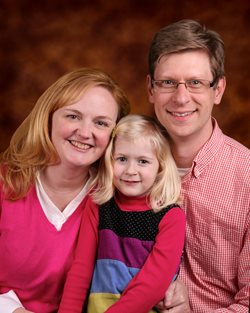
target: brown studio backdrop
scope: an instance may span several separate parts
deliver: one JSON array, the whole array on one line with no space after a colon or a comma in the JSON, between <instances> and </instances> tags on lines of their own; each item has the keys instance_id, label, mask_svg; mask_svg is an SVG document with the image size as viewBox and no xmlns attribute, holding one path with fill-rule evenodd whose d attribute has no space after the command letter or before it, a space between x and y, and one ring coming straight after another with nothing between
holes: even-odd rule
<instances>
[{"instance_id":1,"label":"brown studio backdrop","mask_svg":"<svg viewBox=\"0 0 250 313\"><path fill-rule=\"evenodd\" d=\"M27 115L40 95L60 76L79 67L89 66L103 69L112 75L126 92L130 100L133 113L153 114L152 106L148 103L145 82L147 71L147 59L148 49L153 36L160 28L172 22L185 18L197 19L219 32L224 39L226 52L226 65L227 89L221 104L215 108L214 114L225 133L236 139L250 148L250 94L249 90L250 82L250 65L249 61L250 51L250 2L242 0L237 2L228 0L214 1L202 1L198 4L196 0L186 1L163 0L151 1L132 0L116 1L58 1L26 1L2 0L0 4L0 93L1 97L0 114L0 152L6 148L15 129Z\"/></svg>"}]
</instances>

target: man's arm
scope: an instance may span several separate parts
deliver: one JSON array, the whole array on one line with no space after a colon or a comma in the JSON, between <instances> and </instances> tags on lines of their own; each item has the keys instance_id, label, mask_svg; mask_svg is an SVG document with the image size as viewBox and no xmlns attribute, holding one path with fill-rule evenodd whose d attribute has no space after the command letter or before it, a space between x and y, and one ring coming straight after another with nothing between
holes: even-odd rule
<instances>
[{"instance_id":1,"label":"man's arm","mask_svg":"<svg viewBox=\"0 0 250 313\"><path fill-rule=\"evenodd\" d=\"M237 284L239 289L237 293L235 294L233 303L229 307L223 308L218 308L210 313L242 313L249 312L250 285L250 264L249 260L250 244L250 208L249 211L244 228L245 228L244 239L242 245L240 254L238 260L238 279Z\"/></svg>"},{"instance_id":2,"label":"man's arm","mask_svg":"<svg viewBox=\"0 0 250 313\"><path fill-rule=\"evenodd\" d=\"M234 302L228 307L223 307L212 310L211 313L243 313L248 312L249 308L250 286L250 268L249 257L250 235L250 214L249 212L245 225L245 233L244 240L239 258L238 265L238 282L239 290L234 298ZM166 293L164 300L159 303L157 307L159 308L161 313L188 313L192 312L189 307L188 299L187 290L183 283L179 278L176 281L172 283Z\"/></svg>"},{"instance_id":3,"label":"man's arm","mask_svg":"<svg viewBox=\"0 0 250 313\"><path fill-rule=\"evenodd\" d=\"M165 297L157 306L157 307L161 313L191 313L191 310L189 304L187 289L183 282L179 279L177 277L177 280L171 283L165 295Z\"/></svg>"}]
</instances>

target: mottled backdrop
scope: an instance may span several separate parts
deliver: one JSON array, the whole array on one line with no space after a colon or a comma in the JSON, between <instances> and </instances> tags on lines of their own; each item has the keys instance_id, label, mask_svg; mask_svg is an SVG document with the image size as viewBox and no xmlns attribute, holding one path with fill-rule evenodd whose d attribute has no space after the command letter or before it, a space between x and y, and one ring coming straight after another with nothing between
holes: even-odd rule
<instances>
[{"instance_id":1,"label":"mottled backdrop","mask_svg":"<svg viewBox=\"0 0 250 313\"><path fill-rule=\"evenodd\" d=\"M30 111L35 102L42 92L61 75L68 71L84 66L88 66L101 68L110 73L119 83L127 93L132 105L132 112L152 114L152 107L148 104L145 83L145 79L147 72L147 51L154 33L167 24L183 18L190 18L197 19L219 32L224 39L226 51L226 63L227 89L221 105L215 109L214 114L218 119L224 131L250 148L250 94L249 90L250 82L250 66L249 62L250 50L250 1L240 0L236 1L226 0L215 1L179 0L128 0L72 1L56 0L51 1L0 0L0 93L1 97L0 114L0 151L6 148L14 130Z\"/></svg>"}]
</instances>

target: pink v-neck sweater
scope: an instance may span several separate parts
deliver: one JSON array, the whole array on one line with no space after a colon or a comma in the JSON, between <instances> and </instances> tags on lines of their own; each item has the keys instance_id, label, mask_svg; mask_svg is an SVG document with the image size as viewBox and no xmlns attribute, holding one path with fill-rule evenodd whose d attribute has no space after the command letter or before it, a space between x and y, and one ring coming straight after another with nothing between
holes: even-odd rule
<instances>
[{"instance_id":1,"label":"pink v-neck sweater","mask_svg":"<svg viewBox=\"0 0 250 313\"><path fill-rule=\"evenodd\" d=\"M50 223L44 214L36 194L34 186L26 197L18 201L12 202L1 199L0 208L1 215L0 222L0 293L4 293L10 290L14 290L24 307L29 310L39 313L51 313L57 312L61 298L66 275L72 262L74 248L79 228L82 213L86 199L85 198L75 211L63 225L61 230L57 231L55 227Z\"/></svg>"}]
</instances>

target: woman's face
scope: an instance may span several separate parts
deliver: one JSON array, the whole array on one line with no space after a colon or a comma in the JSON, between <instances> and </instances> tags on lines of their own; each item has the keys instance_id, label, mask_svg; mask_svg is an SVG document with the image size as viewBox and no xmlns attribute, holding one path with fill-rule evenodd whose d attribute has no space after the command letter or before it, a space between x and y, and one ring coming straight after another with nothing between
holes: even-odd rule
<instances>
[{"instance_id":1,"label":"woman's face","mask_svg":"<svg viewBox=\"0 0 250 313\"><path fill-rule=\"evenodd\" d=\"M52 141L59 156L62 164L71 167L88 167L100 158L108 144L112 130L115 126L118 114L118 105L110 92L106 89L100 86L96 86L86 90L80 100L71 105L63 107L55 111L52 117Z\"/></svg>"}]
</instances>

